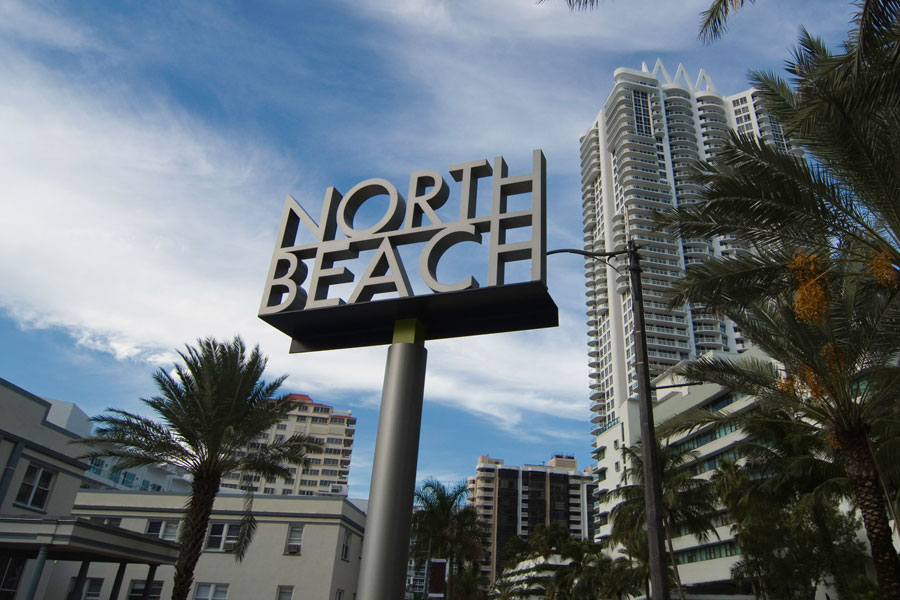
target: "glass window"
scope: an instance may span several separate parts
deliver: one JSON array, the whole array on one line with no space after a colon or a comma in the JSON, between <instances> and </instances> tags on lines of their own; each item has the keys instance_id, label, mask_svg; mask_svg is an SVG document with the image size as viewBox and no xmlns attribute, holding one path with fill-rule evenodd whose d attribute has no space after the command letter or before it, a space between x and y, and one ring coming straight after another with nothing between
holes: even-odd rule
<instances>
[{"instance_id":1,"label":"glass window","mask_svg":"<svg viewBox=\"0 0 900 600\"><path fill-rule=\"evenodd\" d=\"M26 560L25 558L0 557L0 598L14 598L15 596Z\"/></svg>"},{"instance_id":2,"label":"glass window","mask_svg":"<svg viewBox=\"0 0 900 600\"><path fill-rule=\"evenodd\" d=\"M349 560L349 554L351 543L352 538L352 534L349 530L345 530L344 533L341 552L341 560Z\"/></svg>"},{"instance_id":3,"label":"glass window","mask_svg":"<svg viewBox=\"0 0 900 600\"><path fill-rule=\"evenodd\" d=\"M79 600L100 600L103 580L102 578L87 578L85 581L81 596L80 596ZM73 591L76 583L76 577L72 577L69 586L69 595Z\"/></svg>"},{"instance_id":4,"label":"glass window","mask_svg":"<svg viewBox=\"0 0 900 600\"><path fill-rule=\"evenodd\" d=\"M143 578L138 580L132 580L129 589L127 600L141 600L143 597L145 582ZM148 597L148 600L160 600L162 593L163 581L159 580L154 580L151 584Z\"/></svg>"},{"instance_id":5,"label":"glass window","mask_svg":"<svg viewBox=\"0 0 900 600\"><path fill-rule=\"evenodd\" d=\"M175 540L177 536L179 521L175 520L148 520L147 533L165 540Z\"/></svg>"},{"instance_id":6,"label":"glass window","mask_svg":"<svg viewBox=\"0 0 900 600\"><path fill-rule=\"evenodd\" d=\"M195 589L194 600L224 600L227 598L228 584L220 583L198 583Z\"/></svg>"},{"instance_id":7,"label":"glass window","mask_svg":"<svg viewBox=\"0 0 900 600\"><path fill-rule=\"evenodd\" d=\"M16 503L38 509L44 509L48 500L50 488L56 473L35 464L29 464L24 478L15 501Z\"/></svg>"},{"instance_id":8,"label":"glass window","mask_svg":"<svg viewBox=\"0 0 900 600\"><path fill-rule=\"evenodd\" d=\"M210 550L231 551L237 542L240 526L238 523L210 523L205 549Z\"/></svg>"},{"instance_id":9,"label":"glass window","mask_svg":"<svg viewBox=\"0 0 900 600\"><path fill-rule=\"evenodd\" d=\"M276 600L293 600L293 586L278 586L276 596Z\"/></svg>"},{"instance_id":10,"label":"glass window","mask_svg":"<svg viewBox=\"0 0 900 600\"><path fill-rule=\"evenodd\" d=\"M287 535L285 552L289 554L300 554L304 528L304 524L290 524Z\"/></svg>"}]
</instances>

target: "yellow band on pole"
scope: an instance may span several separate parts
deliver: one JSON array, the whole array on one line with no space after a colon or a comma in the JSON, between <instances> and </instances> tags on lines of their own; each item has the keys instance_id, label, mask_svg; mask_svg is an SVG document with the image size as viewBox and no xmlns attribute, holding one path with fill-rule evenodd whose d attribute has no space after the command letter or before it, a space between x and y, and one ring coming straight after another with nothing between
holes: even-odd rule
<instances>
[{"instance_id":1,"label":"yellow band on pole","mask_svg":"<svg viewBox=\"0 0 900 600\"><path fill-rule=\"evenodd\" d=\"M418 318L410 318L406 319L399 319L395 320L393 337L393 343L413 343L419 345L424 345L425 337L425 331L424 324Z\"/></svg>"}]
</instances>

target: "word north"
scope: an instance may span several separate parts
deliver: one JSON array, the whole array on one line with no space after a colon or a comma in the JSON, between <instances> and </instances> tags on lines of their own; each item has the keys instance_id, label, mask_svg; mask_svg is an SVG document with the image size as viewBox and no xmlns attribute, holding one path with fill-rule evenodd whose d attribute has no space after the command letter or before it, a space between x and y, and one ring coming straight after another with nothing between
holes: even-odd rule
<instances>
[{"instance_id":1,"label":"word north","mask_svg":"<svg viewBox=\"0 0 900 600\"><path fill-rule=\"evenodd\" d=\"M413 296L406 268L397 249L404 244L424 244L419 257L419 275L423 283L435 294L478 289L481 285L472 275L455 282L440 281L437 275L438 265L450 247L466 242L482 244L486 235L489 241L487 287L505 285L506 264L519 261L530 261L530 281L546 282L544 253L545 247L546 162L542 150L534 150L531 172L510 176L504 157L496 157L491 165L487 158L449 166L449 175L460 184L458 220L443 222L436 212L450 200L450 189L442 174L432 170L416 171L410 177L407 200L390 181L378 178L361 181L344 195L332 187L326 191L319 221L315 221L304 208L291 197L287 196L259 313L260 317L280 313L368 302L377 294L392 294L396 300ZM361 230L354 226L355 217L368 200L379 197L382 207L386 196L386 210L374 225ZM491 211L487 216L476 216L478 180L491 177ZM361 252L374 250L367 266L358 276L340 263L358 258ZM530 194L530 209L508 210L508 197ZM352 292L346 299L330 295L332 285L353 283ZM522 241L523 233L518 231L517 241L507 241L510 230L530 228L530 238ZM302 226L312 238L314 243L297 245Z\"/></svg>"}]
</instances>

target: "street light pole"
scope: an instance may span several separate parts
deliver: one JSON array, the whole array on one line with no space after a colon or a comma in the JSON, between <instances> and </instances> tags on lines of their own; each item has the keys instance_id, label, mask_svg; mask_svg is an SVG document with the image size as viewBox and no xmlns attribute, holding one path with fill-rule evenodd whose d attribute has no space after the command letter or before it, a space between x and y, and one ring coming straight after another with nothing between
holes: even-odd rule
<instances>
[{"instance_id":1,"label":"street light pole","mask_svg":"<svg viewBox=\"0 0 900 600\"><path fill-rule=\"evenodd\" d=\"M637 246L633 241L629 241L625 250L610 252L592 252L573 249L548 250L547 255L562 253L571 253L594 259L628 255L634 329L633 335L634 341L635 367L638 383L638 392L642 454L644 470L645 503L651 587L653 600L670 600L666 574L659 474L659 463L654 424L643 305L640 259Z\"/></svg>"}]
</instances>

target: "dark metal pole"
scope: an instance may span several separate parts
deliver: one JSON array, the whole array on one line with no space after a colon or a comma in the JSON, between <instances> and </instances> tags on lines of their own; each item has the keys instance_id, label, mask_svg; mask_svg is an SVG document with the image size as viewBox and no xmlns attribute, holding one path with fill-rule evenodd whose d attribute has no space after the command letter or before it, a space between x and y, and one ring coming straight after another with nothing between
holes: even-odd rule
<instances>
[{"instance_id":1,"label":"dark metal pole","mask_svg":"<svg viewBox=\"0 0 900 600\"><path fill-rule=\"evenodd\" d=\"M416 319L396 321L394 343L389 347L378 425L370 493L358 586L358 600L395 600L404 596L407 563L423 399L427 353L424 344L424 328Z\"/></svg>"},{"instance_id":2,"label":"dark metal pole","mask_svg":"<svg viewBox=\"0 0 900 600\"><path fill-rule=\"evenodd\" d=\"M594 259L628 254L634 326L633 336L634 340L635 366L638 383L638 392L642 447L642 460L644 468L645 503L652 595L653 600L670 600L664 548L664 532L662 518L658 451L656 442L646 339L646 328L644 318L640 260L636 244L629 240L626 250L609 252L595 252L572 249L549 250L546 254L571 253Z\"/></svg>"},{"instance_id":3,"label":"dark metal pole","mask_svg":"<svg viewBox=\"0 0 900 600\"><path fill-rule=\"evenodd\" d=\"M651 584L653 600L666 600L670 598L666 573L659 475L659 463L652 404L643 304L640 259L634 241L628 241L628 252L634 326L635 367L638 381L638 390L646 515Z\"/></svg>"}]
</instances>

